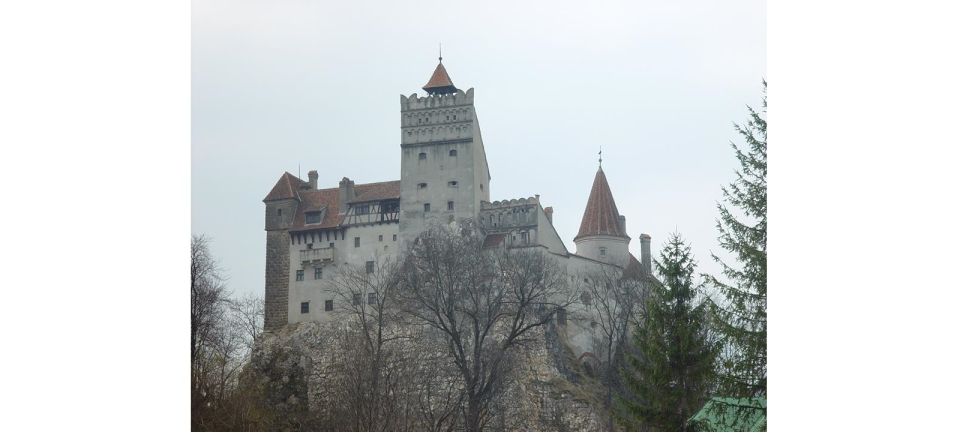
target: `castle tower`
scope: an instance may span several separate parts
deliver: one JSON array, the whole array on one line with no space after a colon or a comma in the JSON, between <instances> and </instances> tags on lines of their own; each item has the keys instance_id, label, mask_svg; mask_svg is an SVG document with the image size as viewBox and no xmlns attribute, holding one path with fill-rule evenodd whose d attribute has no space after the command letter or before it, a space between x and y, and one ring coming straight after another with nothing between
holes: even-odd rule
<instances>
[{"instance_id":1,"label":"castle tower","mask_svg":"<svg viewBox=\"0 0 960 433\"><path fill-rule=\"evenodd\" d=\"M630 238L626 232L624 216L620 215L602 167L597 171L578 234L574 240L576 247L576 254L585 257L611 264L626 267L630 258L628 249Z\"/></svg>"},{"instance_id":2,"label":"castle tower","mask_svg":"<svg viewBox=\"0 0 960 433\"><path fill-rule=\"evenodd\" d=\"M489 201L490 176L474 105L474 92L472 88L465 92L455 87L439 57L440 61L427 84L423 88L428 94L424 96L412 95L408 97L401 95L401 166L400 235L403 242L411 242L430 222L446 223L467 218L476 218L479 213L481 201Z\"/></svg>"},{"instance_id":3,"label":"castle tower","mask_svg":"<svg viewBox=\"0 0 960 433\"><path fill-rule=\"evenodd\" d=\"M298 190L311 187L315 182L315 175L312 171L309 184L286 171L280 178L268 195L264 198L265 208L265 229L267 233L266 252L264 330L269 331L281 328L287 324L288 314L290 256L290 237L287 230L291 225L300 202Z\"/></svg>"}]
</instances>

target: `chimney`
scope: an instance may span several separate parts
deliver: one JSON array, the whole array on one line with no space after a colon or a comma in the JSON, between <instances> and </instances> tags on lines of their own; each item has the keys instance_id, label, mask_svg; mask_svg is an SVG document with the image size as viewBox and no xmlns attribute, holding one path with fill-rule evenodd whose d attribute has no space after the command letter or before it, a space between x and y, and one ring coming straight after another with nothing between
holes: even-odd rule
<instances>
[{"instance_id":1,"label":"chimney","mask_svg":"<svg viewBox=\"0 0 960 433\"><path fill-rule=\"evenodd\" d=\"M308 172L308 176L310 188L312 190L317 190L318 173L316 170L312 170Z\"/></svg>"},{"instance_id":2,"label":"chimney","mask_svg":"<svg viewBox=\"0 0 960 433\"><path fill-rule=\"evenodd\" d=\"M552 224L553 209L552 207L546 207L545 209L544 207L544 212L546 215L546 217L551 224Z\"/></svg>"},{"instance_id":3,"label":"chimney","mask_svg":"<svg viewBox=\"0 0 960 433\"><path fill-rule=\"evenodd\" d=\"M640 234L641 248L641 264L644 275L652 275L652 268L651 257L650 244L651 236L647 234Z\"/></svg>"},{"instance_id":4,"label":"chimney","mask_svg":"<svg viewBox=\"0 0 960 433\"><path fill-rule=\"evenodd\" d=\"M625 234L627 233L626 228L625 216L623 215L619 215L619 224L621 231Z\"/></svg>"},{"instance_id":5,"label":"chimney","mask_svg":"<svg viewBox=\"0 0 960 433\"><path fill-rule=\"evenodd\" d=\"M346 212L348 208L347 203L355 198L354 193L354 182L345 176L339 183L339 213L342 214Z\"/></svg>"}]
</instances>

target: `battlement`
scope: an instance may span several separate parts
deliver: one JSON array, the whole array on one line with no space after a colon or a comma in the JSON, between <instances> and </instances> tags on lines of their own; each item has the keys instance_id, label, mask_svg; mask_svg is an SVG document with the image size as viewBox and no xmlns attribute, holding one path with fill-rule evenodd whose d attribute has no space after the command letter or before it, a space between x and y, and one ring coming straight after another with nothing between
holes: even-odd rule
<instances>
[{"instance_id":1,"label":"battlement","mask_svg":"<svg viewBox=\"0 0 960 433\"><path fill-rule=\"evenodd\" d=\"M530 197L526 198L513 199L491 202L481 201L481 210L491 210L526 205L539 204L539 197Z\"/></svg>"},{"instance_id":2,"label":"battlement","mask_svg":"<svg viewBox=\"0 0 960 433\"><path fill-rule=\"evenodd\" d=\"M433 109L438 108L468 105L472 105L474 101L474 89L470 88L466 92L458 89L456 93L448 94L429 95L419 96L415 92L408 97L401 94L401 112L413 110Z\"/></svg>"}]
</instances>

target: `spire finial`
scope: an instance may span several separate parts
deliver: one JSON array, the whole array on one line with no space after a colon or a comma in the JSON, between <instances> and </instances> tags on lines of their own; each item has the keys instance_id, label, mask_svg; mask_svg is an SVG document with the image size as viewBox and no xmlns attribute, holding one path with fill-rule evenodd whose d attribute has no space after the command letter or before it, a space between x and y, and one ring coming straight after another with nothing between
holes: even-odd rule
<instances>
[{"instance_id":1,"label":"spire finial","mask_svg":"<svg viewBox=\"0 0 960 433\"><path fill-rule=\"evenodd\" d=\"M599 161L599 167L602 168L602 146L600 146L600 151L598 152L599 158L598 163Z\"/></svg>"},{"instance_id":2,"label":"spire finial","mask_svg":"<svg viewBox=\"0 0 960 433\"><path fill-rule=\"evenodd\" d=\"M442 64L442 43L439 43L439 60Z\"/></svg>"}]
</instances>

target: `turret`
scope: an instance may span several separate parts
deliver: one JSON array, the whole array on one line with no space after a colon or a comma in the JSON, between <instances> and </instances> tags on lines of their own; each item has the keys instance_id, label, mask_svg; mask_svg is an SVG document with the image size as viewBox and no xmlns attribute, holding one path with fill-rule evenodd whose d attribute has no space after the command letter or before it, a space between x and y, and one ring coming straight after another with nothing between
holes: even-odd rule
<instances>
[{"instance_id":1,"label":"turret","mask_svg":"<svg viewBox=\"0 0 960 433\"><path fill-rule=\"evenodd\" d=\"M290 261L289 247L290 239L287 230L292 224L300 202L298 193L299 189L308 188L309 184L286 171L263 201L265 205L265 228L267 232L266 247L264 329L268 331L279 329L287 324L287 304L289 296L289 269Z\"/></svg>"},{"instance_id":2,"label":"turret","mask_svg":"<svg viewBox=\"0 0 960 433\"><path fill-rule=\"evenodd\" d=\"M629 245L630 239L625 230L625 217L619 214L618 210L608 183L602 168L599 168L595 177L581 223L580 229L574 240L576 247L576 254L603 262L625 267L629 261Z\"/></svg>"}]
</instances>

